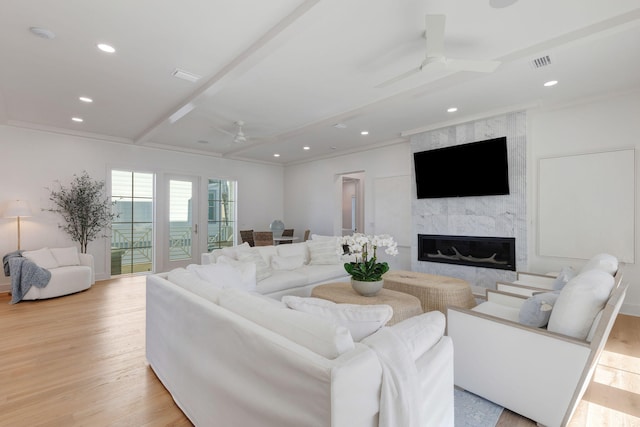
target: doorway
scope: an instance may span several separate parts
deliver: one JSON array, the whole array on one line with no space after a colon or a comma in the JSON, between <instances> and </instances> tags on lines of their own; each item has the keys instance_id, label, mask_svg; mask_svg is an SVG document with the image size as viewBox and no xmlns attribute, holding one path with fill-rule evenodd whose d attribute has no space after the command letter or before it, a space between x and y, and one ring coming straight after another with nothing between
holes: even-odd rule
<instances>
[{"instance_id":1,"label":"doorway","mask_svg":"<svg viewBox=\"0 0 640 427\"><path fill-rule=\"evenodd\" d=\"M341 188L342 196L341 210L342 236L349 235L355 233L364 233L364 173L358 173L342 174Z\"/></svg>"},{"instance_id":2,"label":"doorway","mask_svg":"<svg viewBox=\"0 0 640 427\"><path fill-rule=\"evenodd\" d=\"M163 240L163 250L164 266L168 269L180 267L185 267L190 264L199 263L200 255L198 240L198 177L167 175L165 179L165 185L168 220L165 224L167 231Z\"/></svg>"}]
</instances>

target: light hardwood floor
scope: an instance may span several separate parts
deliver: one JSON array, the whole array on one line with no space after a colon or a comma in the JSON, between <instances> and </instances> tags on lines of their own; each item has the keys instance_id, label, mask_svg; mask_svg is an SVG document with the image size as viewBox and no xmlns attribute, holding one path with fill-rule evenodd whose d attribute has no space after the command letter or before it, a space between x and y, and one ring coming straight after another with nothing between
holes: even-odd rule
<instances>
[{"instance_id":1,"label":"light hardwood floor","mask_svg":"<svg viewBox=\"0 0 640 427\"><path fill-rule=\"evenodd\" d=\"M99 282L87 291L55 299L9 305L9 295L0 293L0 426L15 427L30 426L190 426L188 419L183 415L147 364L144 356L145 306L145 276L134 276ZM570 426L640 426L640 317L619 316L592 382ZM534 426L534 422L505 410L498 423L499 427Z\"/></svg>"}]
</instances>

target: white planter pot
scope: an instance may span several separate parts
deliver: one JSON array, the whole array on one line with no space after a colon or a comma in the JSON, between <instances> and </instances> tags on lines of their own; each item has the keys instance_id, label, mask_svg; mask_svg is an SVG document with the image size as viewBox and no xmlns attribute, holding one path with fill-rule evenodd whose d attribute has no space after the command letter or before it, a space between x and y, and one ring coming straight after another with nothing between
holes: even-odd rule
<instances>
[{"instance_id":1,"label":"white planter pot","mask_svg":"<svg viewBox=\"0 0 640 427\"><path fill-rule=\"evenodd\" d=\"M363 296L369 297L370 296L374 296L382 289L384 281L383 280L372 282L354 280L352 277L351 284L354 291Z\"/></svg>"}]
</instances>

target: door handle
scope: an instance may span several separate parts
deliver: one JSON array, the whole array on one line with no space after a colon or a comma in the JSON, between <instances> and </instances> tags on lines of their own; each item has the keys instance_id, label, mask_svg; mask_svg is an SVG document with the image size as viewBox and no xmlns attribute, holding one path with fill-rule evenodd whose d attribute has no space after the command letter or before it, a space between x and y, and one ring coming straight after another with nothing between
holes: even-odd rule
<instances>
[{"instance_id":1,"label":"door handle","mask_svg":"<svg viewBox=\"0 0 640 427\"><path fill-rule=\"evenodd\" d=\"M198 232L198 224L195 224L195 226L194 233L197 234Z\"/></svg>"}]
</instances>

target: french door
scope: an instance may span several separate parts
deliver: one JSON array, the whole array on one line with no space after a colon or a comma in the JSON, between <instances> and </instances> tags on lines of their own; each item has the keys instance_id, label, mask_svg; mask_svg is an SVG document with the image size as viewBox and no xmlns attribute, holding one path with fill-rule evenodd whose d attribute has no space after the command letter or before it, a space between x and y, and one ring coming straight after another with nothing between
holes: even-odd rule
<instances>
[{"instance_id":1,"label":"french door","mask_svg":"<svg viewBox=\"0 0 640 427\"><path fill-rule=\"evenodd\" d=\"M191 263L200 263L200 250L198 242L198 178L194 177L174 175L165 175L164 186L166 197L166 213L165 230L163 242L163 264L167 270L179 267L184 267Z\"/></svg>"}]
</instances>

